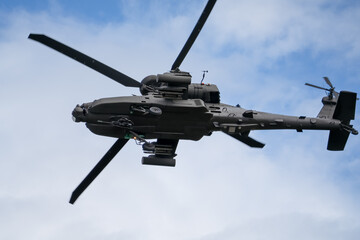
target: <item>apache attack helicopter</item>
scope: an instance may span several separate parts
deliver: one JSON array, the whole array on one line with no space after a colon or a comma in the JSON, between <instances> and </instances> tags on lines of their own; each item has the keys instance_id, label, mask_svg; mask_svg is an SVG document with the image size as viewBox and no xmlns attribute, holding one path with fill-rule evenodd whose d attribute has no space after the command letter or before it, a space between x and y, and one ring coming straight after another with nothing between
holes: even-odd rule
<instances>
[{"instance_id":1,"label":"apache attack helicopter","mask_svg":"<svg viewBox=\"0 0 360 240\"><path fill-rule=\"evenodd\" d=\"M29 38L39 42L93 69L127 87L135 87L140 89L141 96L128 96L99 99L91 102L76 106L72 113L74 122L84 122L90 131L99 135L117 138L115 143L74 191L69 202L73 204L81 194L123 147L129 139L133 139L142 145L143 152L149 155L142 158L142 164L166 166L175 166L175 153L179 140L199 140L204 136L209 136L215 131L221 131L251 147L258 148L263 148L264 144L250 137L249 133L253 130L280 129L293 129L301 133L304 129L321 130L330 130L327 149L336 151L343 150L350 133L357 135L358 131L350 125L350 121L354 119L357 93L346 91L336 92L332 84L327 77L324 78L330 89L324 88L307 83L306 85L325 90L329 93L322 99L323 107L317 117L293 116L279 115L241 108L239 105L235 106L220 103L220 93L216 85L191 83L192 76L188 72L180 71L179 67L193 44L215 4L216 0L209 0L187 41L172 66L170 71L163 74L151 75L146 77L140 82L78 51L42 34L30 34ZM157 139L154 143L146 139Z\"/></svg>"}]
</instances>

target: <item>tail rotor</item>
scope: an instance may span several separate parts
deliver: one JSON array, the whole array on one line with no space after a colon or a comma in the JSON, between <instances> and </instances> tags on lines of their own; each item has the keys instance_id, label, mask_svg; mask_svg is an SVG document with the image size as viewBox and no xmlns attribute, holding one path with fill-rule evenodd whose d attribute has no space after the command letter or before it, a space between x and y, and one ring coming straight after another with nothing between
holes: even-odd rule
<instances>
[{"instance_id":1,"label":"tail rotor","mask_svg":"<svg viewBox=\"0 0 360 240\"><path fill-rule=\"evenodd\" d=\"M333 151L340 151L344 150L347 141L350 133L354 135L358 135L358 131L350 124L351 120L355 120L355 112L357 96L357 93L353 92L345 91L336 92L334 86L330 81L328 77L324 77L325 83L331 88L326 88L307 83L305 85L316 88L321 89L326 91L328 96L322 99L323 107L320 111L317 117L320 118L340 120L340 128L330 130L327 149Z\"/></svg>"},{"instance_id":2,"label":"tail rotor","mask_svg":"<svg viewBox=\"0 0 360 240\"><path fill-rule=\"evenodd\" d=\"M323 77L325 81L329 86L331 88L326 88L314 85L309 83L305 83L305 85L316 88L324 90L327 92L328 92L328 96L329 100L332 100L334 97L334 92L336 97L338 94L339 93L335 91L335 88L331 82L328 77Z\"/></svg>"}]
</instances>

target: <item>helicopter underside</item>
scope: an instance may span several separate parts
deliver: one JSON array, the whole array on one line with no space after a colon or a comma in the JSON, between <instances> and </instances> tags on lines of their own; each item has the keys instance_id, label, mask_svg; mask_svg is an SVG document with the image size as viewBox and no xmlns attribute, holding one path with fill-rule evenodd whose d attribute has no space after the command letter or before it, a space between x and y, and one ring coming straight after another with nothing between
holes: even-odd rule
<instances>
[{"instance_id":1,"label":"helicopter underside","mask_svg":"<svg viewBox=\"0 0 360 240\"><path fill-rule=\"evenodd\" d=\"M208 136L214 131L221 131L235 137L239 135L248 135L250 131L255 130L280 129L294 129L300 132L305 129L324 130L339 129L341 122L335 119L317 118L311 118L303 116L291 116L268 113L245 109L224 104L211 104L205 103L200 99L172 99L160 98L155 95L146 95L144 96L138 96L107 98L100 99L90 103L86 103L76 107L73 112L73 117L76 122L85 122L90 131L99 135L124 139L144 139L193 140L198 141L204 136Z\"/></svg>"},{"instance_id":2,"label":"helicopter underside","mask_svg":"<svg viewBox=\"0 0 360 240\"><path fill-rule=\"evenodd\" d=\"M74 120L85 122L90 131L99 135L112 137L129 139L134 137L134 135L144 139L174 139L199 140L205 135L211 134L211 119L213 116L208 110L202 100L196 99L182 100L184 99L170 99L158 98L150 95L148 96L136 96L126 97L106 98L97 100L91 103L87 103L76 107L73 112Z\"/></svg>"}]
</instances>

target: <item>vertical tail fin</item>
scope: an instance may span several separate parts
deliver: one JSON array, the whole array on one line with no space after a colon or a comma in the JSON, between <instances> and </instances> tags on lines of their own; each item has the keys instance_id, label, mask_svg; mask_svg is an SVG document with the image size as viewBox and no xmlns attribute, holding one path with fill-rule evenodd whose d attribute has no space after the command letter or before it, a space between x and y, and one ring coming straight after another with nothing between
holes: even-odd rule
<instances>
[{"instance_id":1,"label":"vertical tail fin","mask_svg":"<svg viewBox=\"0 0 360 240\"><path fill-rule=\"evenodd\" d=\"M348 123L355 118L355 111L357 95L356 93L347 91L341 91L338 99L333 117L335 119L337 119L343 121L347 121Z\"/></svg>"},{"instance_id":2,"label":"vertical tail fin","mask_svg":"<svg viewBox=\"0 0 360 240\"><path fill-rule=\"evenodd\" d=\"M322 99L323 106L319 113L317 117L320 118L332 119L334 115L337 102L339 94L336 92L334 92L335 98L330 98L327 96Z\"/></svg>"}]
</instances>

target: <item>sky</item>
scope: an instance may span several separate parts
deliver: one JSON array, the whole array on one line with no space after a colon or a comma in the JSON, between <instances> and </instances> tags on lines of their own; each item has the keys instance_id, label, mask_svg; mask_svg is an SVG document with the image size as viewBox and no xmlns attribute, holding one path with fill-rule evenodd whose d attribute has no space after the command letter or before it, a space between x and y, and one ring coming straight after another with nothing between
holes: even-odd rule
<instances>
[{"instance_id":1,"label":"sky","mask_svg":"<svg viewBox=\"0 0 360 240\"><path fill-rule=\"evenodd\" d=\"M357 239L360 234L360 138L351 134L344 152L331 152L326 150L328 131L252 131L251 136L267 145L262 149L253 149L221 133L215 133L198 141L180 141L177 150L177 166L173 168L141 165L142 150L133 141L129 142L78 200L74 206L68 203L71 193L116 140L94 135L81 123L71 121L71 112L75 105L105 97L139 95L138 89L125 87L49 48L26 38L31 33L43 33L87 54L140 81L148 75L162 73L169 70L205 6L206 1L139 0L83 1L52 0L14 1L0 1L0 107L2 114L0 121L0 170L0 239L178 239L201 240L224 239L327 239ZM360 92L360 1L331 0L271 0L267 1L219 0L195 43L180 68L192 74L194 83L200 82L203 70L209 70L204 82L216 84L221 92L221 102L233 105L240 104L243 108L282 114L316 116L322 107L321 98L325 95L324 91L304 86L305 82L327 87L322 77L328 76L338 91L343 90ZM354 127L360 129L360 111L357 107Z\"/></svg>"}]
</instances>

